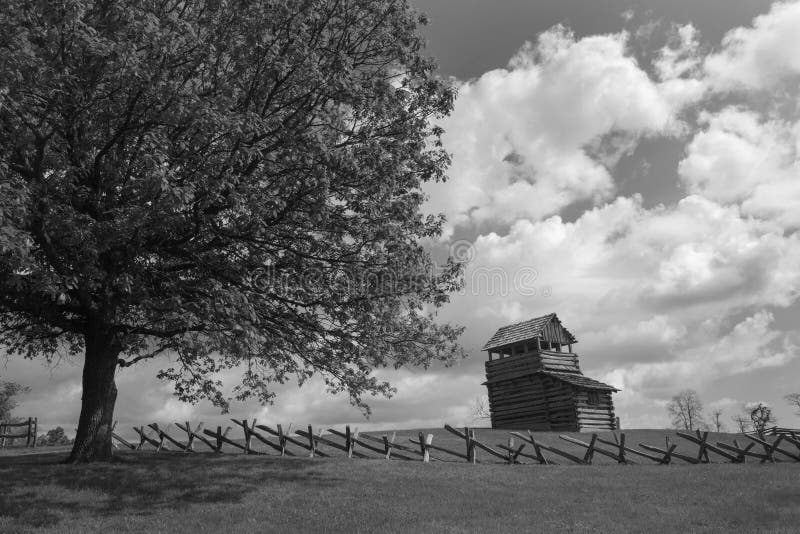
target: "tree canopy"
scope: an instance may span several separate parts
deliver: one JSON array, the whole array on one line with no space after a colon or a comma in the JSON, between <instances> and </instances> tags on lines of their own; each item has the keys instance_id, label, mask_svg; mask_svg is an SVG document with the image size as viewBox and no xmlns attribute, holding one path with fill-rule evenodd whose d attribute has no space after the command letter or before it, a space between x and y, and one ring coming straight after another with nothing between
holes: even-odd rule
<instances>
[{"instance_id":1,"label":"tree canopy","mask_svg":"<svg viewBox=\"0 0 800 534\"><path fill-rule=\"evenodd\" d=\"M752 423L752 427L759 437L764 438L766 429L770 423L774 425L777 421L773 415L771 406L764 402L753 402L745 405L744 410L748 413Z\"/></svg>"},{"instance_id":2,"label":"tree canopy","mask_svg":"<svg viewBox=\"0 0 800 534\"><path fill-rule=\"evenodd\" d=\"M177 397L190 402L206 397L224 408L228 401L214 375L225 368L242 369L236 397L272 400L272 383L321 374L332 391L345 391L362 408L364 394L391 394L391 386L372 375L377 366L427 365L434 359L451 362L462 353L455 341L461 329L434 321L433 313L462 282L459 264L435 265L422 243L441 234L442 218L421 215L422 183L444 179L448 158L433 120L450 112L455 91L435 76L433 61L425 57L417 26L425 20L403 0L134 0L129 2L0 0L0 344L27 357L50 357L60 349L84 354L83 403L72 461L109 457L116 370L159 355L171 356L159 377L175 381Z\"/></svg>"}]
</instances>

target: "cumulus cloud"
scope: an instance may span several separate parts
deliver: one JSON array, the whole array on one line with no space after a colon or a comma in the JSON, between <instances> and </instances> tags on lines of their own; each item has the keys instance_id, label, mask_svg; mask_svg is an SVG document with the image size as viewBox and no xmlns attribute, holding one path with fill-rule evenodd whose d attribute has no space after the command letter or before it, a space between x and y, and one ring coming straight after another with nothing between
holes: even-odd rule
<instances>
[{"instance_id":1,"label":"cumulus cloud","mask_svg":"<svg viewBox=\"0 0 800 534\"><path fill-rule=\"evenodd\" d=\"M784 335L771 328L772 316L769 312L760 311L739 323L728 333L717 338L713 338L679 352L673 360L649 363L638 363L629 368L617 371L612 379L625 390L649 396L668 396L679 384L685 387L697 387L707 382L709 376L739 374L770 367L779 367L798 357L800 351L793 336Z\"/></svg>"},{"instance_id":2,"label":"cumulus cloud","mask_svg":"<svg viewBox=\"0 0 800 534\"><path fill-rule=\"evenodd\" d=\"M508 305L513 301L531 313L530 305L542 306L542 295L537 299L514 287L508 292L482 293L481 274L489 272L495 266L503 266L508 286L513 285L515 274L526 268L534 268L537 274L536 286L550 288L549 306L576 304L583 308L581 328L594 330L597 324L610 323L636 312L649 315L648 321L661 314L690 318L707 316L710 309L723 308L732 309L775 304L787 305L800 288L800 243L795 237L785 236L779 226L742 216L736 207L725 207L698 196L690 196L671 208L643 209L640 198L617 198L613 202L586 212L575 222L565 222L557 215L541 221L519 220L505 236L494 233L480 236L475 243L476 259L467 272L468 287L474 287L479 306L470 310L511 320L526 313ZM604 310L601 315L591 317L590 306ZM783 272L779 278L762 274ZM631 328L631 321L625 320L626 328Z\"/></svg>"},{"instance_id":3,"label":"cumulus cloud","mask_svg":"<svg viewBox=\"0 0 800 534\"><path fill-rule=\"evenodd\" d=\"M761 90L773 88L787 82L795 83L800 75L800 34L797 30L800 26L800 2L776 2L767 14L756 17L751 27L738 27L727 33L723 40L721 50L705 59L704 67L712 86L718 91L743 90Z\"/></svg>"},{"instance_id":4,"label":"cumulus cloud","mask_svg":"<svg viewBox=\"0 0 800 534\"><path fill-rule=\"evenodd\" d=\"M800 227L800 212L796 209L800 202L800 121L792 122L778 118L765 120L759 112L739 107L728 107L716 113L703 113L699 119L704 129L696 134L688 146L686 157L680 162L679 171L683 181L691 191L723 203L733 203L741 205L743 212L756 217L774 220L786 228L793 229Z\"/></svg>"},{"instance_id":5,"label":"cumulus cloud","mask_svg":"<svg viewBox=\"0 0 800 534\"><path fill-rule=\"evenodd\" d=\"M653 62L653 68L657 77L660 81L659 88L663 97L677 113L688 105L698 102L706 93L708 89L708 84L703 75L702 68L702 56L698 30L691 24L679 26L673 26L669 43L660 49Z\"/></svg>"},{"instance_id":6,"label":"cumulus cloud","mask_svg":"<svg viewBox=\"0 0 800 534\"><path fill-rule=\"evenodd\" d=\"M631 151L641 136L676 132L679 126L674 115L679 107L699 94L696 90L680 89L695 81L677 79L682 69L664 67L661 81L653 80L627 51L628 33L577 38L560 25L541 35L535 44L527 43L511 59L507 68L488 72L478 79L461 85L453 114L443 124L446 131L444 144L454 155L449 182L429 187L431 211L445 212L452 228L461 224L498 221L509 223L520 218L537 219L551 215L577 201L601 201L612 196L614 185L610 170L622 155Z\"/></svg>"},{"instance_id":7,"label":"cumulus cloud","mask_svg":"<svg viewBox=\"0 0 800 534\"><path fill-rule=\"evenodd\" d=\"M469 326L464 341L477 357L479 348L498 326L555 311L580 342L574 348L580 354L583 371L622 388L618 407L632 423L649 426L664 417L656 404L690 382L696 384L786 365L797 357L797 344L789 335L774 328L770 307L790 305L800 292L800 241L775 224L743 215L738 207L721 205L700 196L689 196L674 206L645 209L640 198L621 198L587 211L572 223L555 216L539 221L519 220L505 233L488 233L475 240L475 259L467 268L467 286L447 311L447 317ZM529 269L537 274L530 285L518 286L519 274ZM477 376L481 376L482 356L470 364ZM659 412L655 419L645 415L646 410ZM735 319L740 314L748 314L744 320Z\"/></svg>"},{"instance_id":8,"label":"cumulus cloud","mask_svg":"<svg viewBox=\"0 0 800 534\"><path fill-rule=\"evenodd\" d=\"M698 38L698 30L690 23L685 25L674 27L671 42L662 48L654 62L654 68L660 80L669 80L697 75L701 63L701 57L699 53L700 44Z\"/></svg>"}]
</instances>

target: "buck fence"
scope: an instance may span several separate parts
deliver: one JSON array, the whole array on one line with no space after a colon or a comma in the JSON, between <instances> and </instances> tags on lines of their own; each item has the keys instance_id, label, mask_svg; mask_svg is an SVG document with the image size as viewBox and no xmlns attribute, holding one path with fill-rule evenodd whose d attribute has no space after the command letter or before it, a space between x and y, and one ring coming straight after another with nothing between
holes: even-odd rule
<instances>
[{"instance_id":1,"label":"buck fence","mask_svg":"<svg viewBox=\"0 0 800 534\"><path fill-rule=\"evenodd\" d=\"M38 418L29 418L25 421L20 422L10 421L0 421L0 448L4 448L18 439L26 439L25 446L35 448L36 444L38 425ZM15 431L15 429L24 428L24 431Z\"/></svg>"},{"instance_id":2,"label":"buck fence","mask_svg":"<svg viewBox=\"0 0 800 534\"><path fill-rule=\"evenodd\" d=\"M397 434L361 433L346 426L344 431L331 428L324 435L322 427L314 430L311 425L293 432L290 424L285 430L282 425L268 426L254 421L231 419L242 432L242 438L231 437L232 427L204 428L203 422L194 427L190 422L174 424L182 434L179 438L171 429L154 423L133 428L139 439L127 440L112 429L112 435L118 446L133 450L147 450L192 453L203 451L217 453L233 451L253 455L301 456L314 457L344 456L351 458L414 461L449 461L475 463L538 464L545 465L563 463L586 465L601 457L619 464L651 463L666 465L679 462L692 465L723 462L743 463L750 459L763 463L800 462L800 433L792 431L777 435L774 439L743 434L729 442L709 440L709 432L675 432L672 436L664 435L664 446L639 442L638 447L626 441L626 432L611 432L604 436L597 433L585 436L558 435L559 447L544 441L532 432L508 431L506 441L492 445L478 439L475 428L458 428L445 424L447 438L436 444L432 433L419 432L403 442L398 441Z\"/></svg>"}]
</instances>

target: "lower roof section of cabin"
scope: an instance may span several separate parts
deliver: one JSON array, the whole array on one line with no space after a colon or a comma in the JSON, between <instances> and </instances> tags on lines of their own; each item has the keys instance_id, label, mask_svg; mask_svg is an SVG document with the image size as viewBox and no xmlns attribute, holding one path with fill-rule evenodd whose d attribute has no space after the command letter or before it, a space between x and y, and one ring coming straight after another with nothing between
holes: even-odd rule
<instances>
[{"instance_id":1,"label":"lower roof section of cabin","mask_svg":"<svg viewBox=\"0 0 800 534\"><path fill-rule=\"evenodd\" d=\"M611 430L616 429L615 414L611 395L615 388L576 373L563 373L548 371L542 371L513 378L486 382L489 394L489 404L492 427L500 429L526 429L536 431L554 430L558 431Z\"/></svg>"}]
</instances>

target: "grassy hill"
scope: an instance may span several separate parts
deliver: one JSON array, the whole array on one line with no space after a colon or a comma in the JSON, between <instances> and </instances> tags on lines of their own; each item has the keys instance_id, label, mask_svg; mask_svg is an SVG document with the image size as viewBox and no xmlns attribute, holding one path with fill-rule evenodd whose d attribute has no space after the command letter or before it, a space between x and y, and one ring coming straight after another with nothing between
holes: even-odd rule
<instances>
[{"instance_id":1,"label":"grassy hill","mask_svg":"<svg viewBox=\"0 0 800 534\"><path fill-rule=\"evenodd\" d=\"M37 454L16 454L6 451L0 458L0 532L295 532L437 532L731 532L795 532L800 520L800 462L690 465L680 462L665 467L645 460L636 466L611 465L598 457L595 465L503 465L480 451L478 458L484 463L399 461L348 459L339 454L332 458L279 457L272 455L156 453L145 451L119 453L117 462L103 465L71 466L56 464L65 451L44 449ZM662 446L666 434L687 454L698 449L694 445L678 440L671 431L657 430L625 430L628 442ZM462 450L464 442L442 429L421 430L434 435L433 443ZM559 439L556 433L536 433L537 440L578 454L583 450ZM478 429L477 438L490 446L507 441L508 432ZM398 431L398 444L419 433L417 429ZM711 440L732 441L734 435L721 435Z\"/></svg>"}]
</instances>

